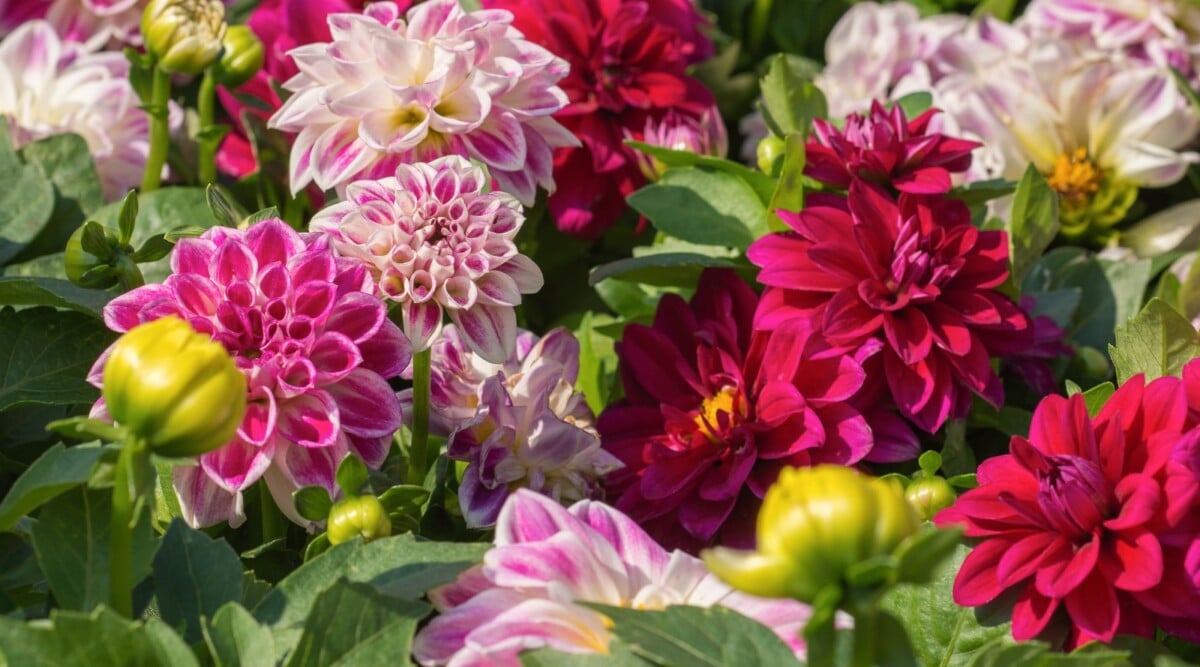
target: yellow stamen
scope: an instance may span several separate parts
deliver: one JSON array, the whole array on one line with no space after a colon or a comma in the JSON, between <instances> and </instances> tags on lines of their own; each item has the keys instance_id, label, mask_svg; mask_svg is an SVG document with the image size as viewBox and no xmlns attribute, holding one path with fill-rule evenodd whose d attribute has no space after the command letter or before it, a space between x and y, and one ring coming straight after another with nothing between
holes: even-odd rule
<instances>
[{"instance_id":1,"label":"yellow stamen","mask_svg":"<svg viewBox=\"0 0 1200 667\"><path fill-rule=\"evenodd\" d=\"M710 438L714 438L713 430L719 427L719 414L724 413L728 414L731 424L733 417L744 417L746 408L744 396L734 387L728 386L723 388L715 395L705 399L700 407L700 412L694 420L698 429Z\"/></svg>"},{"instance_id":2,"label":"yellow stamen","mask_svg":"<svg viewBox=\"0 0 1200 667\"><path fill-rule=\"evenodd\" d=\"M1086 148L1078 148L1074 151L1060 155L1047 179L1049 185L1063 196L1064 204L1070 207L1078 207L1086 204L1100 189L1103 178L1103 174L1099 167L1089 158Z\"/></svg>"}]
</instances>

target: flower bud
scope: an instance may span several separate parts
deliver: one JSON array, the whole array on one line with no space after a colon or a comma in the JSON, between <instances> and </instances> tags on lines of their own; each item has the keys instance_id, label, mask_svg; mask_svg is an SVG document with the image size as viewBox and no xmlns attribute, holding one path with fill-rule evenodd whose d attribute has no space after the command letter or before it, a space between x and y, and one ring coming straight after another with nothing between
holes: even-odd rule
<instances>
[{"instance_id":1,"label":"flower bud","mask_svg":"<svg viewBox=\"0 0 1200 667\"><path fill-rule=\"evenodd\" d=\"M224 34L226 30L224 4L219 0L151 0L142 16L141 28L147 50L155 59L162 70L171 73L198 74L216 61L221 51Z\"/></svg>"},{"instance_id":2,"label":"flower bud","mask_svg":"<svg viewBox=\"0 0 1200 667\"><path fill-rule=\"evenodd\" d=\"M956 494L947 481L941 477L934 476L915 479L905 490L905 495L909 502L916 508L922 519L928 521L940 510L952 505L956 498Z\"/></svg>"},{"instance_id":3,"label":"flower bud","mask_svg":"<svg viewBox=\"0 0 1200 667\"><path fill-rule=\"evenodd\" d=\"M360 536L366 541L390 535L392 530L391 520L379 500L373 494L346 498L335 503L331 509L327 523L327 537L330 543L335 545Z\"/></svg>"},{"instance_id":4,"label":"flower bud","mask_svg":"<svg viewBox=\"0 0 1200 667\"><path fill-rule=\"evenodd\" d=\"M69 238L64 253L64 267L68 279L77 286L93 289L107 289L119 283L125 291L144 284L144 278L133 257L133 248L120 242L116 231L103 227L93 221L80 226Z\"/></svg>"},{"instance_id":5,"label":"flower bud","mask_svg":"<svg viewBox=\"0 0 1200 667\"><path fill-rule=\"evenodd\" d=\"M758 142L756 150L757 164L762 172L768 175L775 175L778 162L782 159L786 149L786 141L779 137L773 135L769 135Z\"/></svg>"},{"instance_id":6,"label":"flower bud","mask_svg":"<svg viewBox=\"0 0 1200 667\"><path fill-rule=\"evenodd\" d=\"M228 89L236 88L252 78L262 67L264 60L264 45L247 25L234 25L227 28L222 44L223 50L214 70L217 81Z\"/></svg>"},{"instance_id":7,"label":"flower bud","mask_svg":"<svg viewBox=\"0 0 1200 667\"><path fill-rule=\"evenodd\" d=\"M153 452L168 457L196 456L219 448L233 438L246 410L246 380L224 348L177 317L168 316L138 326L125 333L111 348L103 372L103 394L108 412L116 423L147 443Z\"/></svg>"},{"instance_id":8,"label":"flower bud","mask_svg":"<svg viewBox=\"0 0 1200 667\"><path fill-rule=\"evenodd\" d=\"M893 481L867 477L852 469L833 465L801 469L786 468L768 491L758 517L756 552L717 547L703 552L702 557L711 570L730 585L752 594L767 597L790 597L811 603L820 591L831 584L845 585L844 576L849 567L869 558L891 554L901 542L919 530L920 522L915 510L906 500L899 485Z\"/></svg>"}]
</instances>

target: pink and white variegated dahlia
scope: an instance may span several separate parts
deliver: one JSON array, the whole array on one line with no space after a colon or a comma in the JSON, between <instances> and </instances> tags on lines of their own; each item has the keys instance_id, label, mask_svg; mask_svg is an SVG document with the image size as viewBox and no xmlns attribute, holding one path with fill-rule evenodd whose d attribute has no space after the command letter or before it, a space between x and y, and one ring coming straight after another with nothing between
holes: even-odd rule
<instances>
[{"instance_id":1,"label":"pink and white variegated dahlia","mask_svg":"<svg viewBox=\"0 0 1200 667\"><path fill-rule=\"evenodd\" d=\"M112 200L140 183L149 149L147 116L139 110L140 102L127 77L129 63L120 52L90 52L79 45L64 41L49 23L37 19L24 24L0 42L0 114L7 122L11 139L16 147L45 137L67 133L77 133L85 139L104 187L106 199Z\"/></svg>"},{"instance_id":2,"label":"pink and white variegated dahlia","mask_svg":"<svg viewBox=\"0 0 1200 667\"><path fill-rule=\"evenodd\" d=\"M403 327L416 352L425 350L438 335L446 312L470 348L488 361L503 363L513 351L517 331L514 307L521 302L521 295L537 292L543 285L541 270L526 256L519 253L513 239L525 221L521 206L513 196L501 191L486 192L487 174L460 156L446 156L430 163L400 164L388 178L350 183L346 188L345 199L315 214L310 229L329 235L336 252L365 264L375 279L378 295L401 304Z\"/></svg>"},{"instance_id":3,"label":"pink and white variegated dahlia","mask_svg":"<svg viewBox=\"0 0 1200 667\"><path fill-rule=\"evenodd\" d=\"M372 294L372 278L362 264L335 256L324 234L299 234L279 219L268 219L243 231L219 227L178 243L171 257L172 274L161 284L148 284L113 299L104 310L106 325L117 331L127 331L138 324L174 314L225 346L248 379L248 409L235 437L226 446L200 457L198 466L176 466L173 480L186 520L195 527L227 521L235 527L244 521L242 491L264 477L278 505L297 523L304 523L293 510L290 493L303 486L320 485L336 496L334 475L339 462L352 452L374 469L381 465L402 419L400 403L385 379L398 375L411 359L408 343L399 329L386 318L386 305ZM94 364L88 380L100 387L106 353Z\"/></svg>"},{"instance_id":4,"label":"pink and white variegated dahlia","mask_svg":"<svg viewBox=\"0 0 1200 667\"><path fill-rule=\"evenodd\" d=\"M328 16L333 42L309 44L289 52L300 72L283 86L295 94L271 117L270 126L298 134L290 158L291 189L296 193L311 181L324 189L343 190L350 181L390 176L399 164L426 161L445 155L459 155L484 162L501 188L532 206L538 185L553 192L553 147L577 145L578 141L550 116L568 104L567 96L556 84L568 71L567 63L542 47L527 41L511 24L511 13L499 10L464 12L456 0L431 0L410 9L405 20L395 2L372 2L361 14L341 13Z\"/></svg>"},{"instance_id":5,"label":"pink and white variegated dahlia","mask_svg":"<svg viewBox=\"0 0 1200 667\"><path fill-rule=\"evenodd\" d=\"M649 610L679 605L728 607L769 627L798 653L803 651L798 632L811 614L808 607L792 600L765 600L736 591L709 572L701 560L680 551L668 553L625 515L597 501L581 501L567 509L542 496L522 490L514 494L499 515L494 545L481 564L460 575L457 581L429 592L434 605L441 611L415 638L413 654L421 666L518 666L520 652L545 647L577 654L606 653L612 637L606 618L578 603L587 602Z\"/></svg>"},{"instance_id":6,"label":"pink and white variegated dahlia","mask_svg":"<svg viewBox=\"0 0 1200 667\"><path fill-rule=\"evenodd\" d=\"M34 19L46 19L64 40L85 45L89 49L118 48L124 45L141 45L142 41L139 26L142 13L149 0L0 0L0 32L14 30L24 22Z\"/></svg>"}]
</instances>

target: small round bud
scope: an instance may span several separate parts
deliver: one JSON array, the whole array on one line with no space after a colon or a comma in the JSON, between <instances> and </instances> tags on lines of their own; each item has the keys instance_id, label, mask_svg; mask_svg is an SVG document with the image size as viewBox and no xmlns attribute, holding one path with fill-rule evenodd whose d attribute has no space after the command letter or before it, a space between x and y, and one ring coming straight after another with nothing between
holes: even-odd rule
<instances>
[{"instance_id":1,"label":"small round bud","mask_svg":"<svg viewBox=\"0 0 1200 667\"><path fill-rule=\"evenodd\" d=\"M226 29L224 4L219 0L150 0L142 16L141 27L146 49L155 59L162 70L171 73L198 74L215 62L221 52L222 42Z\"/></svg>"},{"instance_id":2,"label":"small round bud","mask_svg":"<svg viewBox=\"0 0 1200 667\"><path fill-rule=\"evenodd\" d=\"M390 535L392 530L391 521L379 500L373 494L346 498L335 503L331 509L327 523L327 537L330 543L334 545L350 540L359 535L366 541Z\"/></svg>"},{"instance_id":3,"label":"small round bud","mask_svg":"<svg viewBox=\"0 0 1200 667\"><path fill-rule=\"evenodd\" d=\"M118 276L108 260L112 257L102 257L84 248L83 237L88 228L86 224L76 229L68 240L64 255L65 271L69 280L77 286L93 289L106 289L117 284ZM101 228L102 241L112 254L116 252L117 236L112 230Z\"/></svg>"},{"instance_id":4,"label":"small round bud","mask_svg":"<svg viewBox=\"0 0 1200 667\"><path fill-rule=\"evenodd\" d=\"M782 138L773 135L769 135L763 139L757 144L756 151L757 163L761 171L768 175L775 175L779 161L781 160L785 153L786 147L786 141Z\"/></svg>"},{"instance_id":5,"label":"small round bud","mask_svg":"<svg viewBox=\"0 0 1200 667\"><path fill-rule=\"evenodd\" d=\"M232 89L241 85L253 77L263 67L264 57L264 45L247 25L234 25L228 27L225 33L221 55L214 69L214 73L218 82L227 88Z\"/></svg>"},{"instance_id":6,"label":"small round bud","mask_svg":"<svg viewBox=\"0 0 1200 667\"><path fill-rule=\"evenodd\" d=\"M940 510L952 505L956 498L956 494L947 481L941 477L934 476L915 479L905 490L905 495L909 502L916 508L922 519L928 521Z\"/></svg>"},{"instance_id":7,"label":"small round bud","mask_svg":"<svg viewBox=\"0 0 1200 667\"><path fill-rule=\"evenodd\" d=\"M103 394L107 410L115 422L146 442L153 452L168 457L198 456L221 447L233 438L246 410L246 380L224 348L177 317L168 316L135 327L123 335L111 348L103 372Z\"/></svg>"}]
</instances>

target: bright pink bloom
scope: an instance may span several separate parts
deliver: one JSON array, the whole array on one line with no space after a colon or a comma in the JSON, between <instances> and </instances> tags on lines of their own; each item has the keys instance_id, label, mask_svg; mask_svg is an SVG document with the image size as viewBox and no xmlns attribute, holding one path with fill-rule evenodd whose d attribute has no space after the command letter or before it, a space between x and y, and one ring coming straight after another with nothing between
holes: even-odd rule
<instances>
[{"instance_id":1,"label":"bright pink bloom","mask_svg":"<svg viewBox=\"0 0 1200 667\"><path fill-rule=\"evenodd\" d=\"M515 17L513 24L531 40L570 61L570 74L560 83L571 103L554 116L582 141L582 147L558 149L554 157L554 171L559 190L549 198L549 207L560 229L583 238L593 239L612 225L626 208L624 198L647 182L638 165L638 153L622 143L628 136L641 140L647 121L658 122L667 112L698 118L714 103L710 92L684 72L686 67L710 56L713 46L699 30L706 22L690 0L483 0L484 7L510 10Z\"/></svg>"},{"instance_id":2,"label":"bright pink bloom","mask_svg":"<svg viewBox=\"0 0 1200 667\"><path fill-rule=\"evenodd\" d=\"M294 193L313 181L321 188L342 191L351 181L391 176L399 164L426 161L450 154L484 162L500 187L532 207L538 186L553 192L553 148L578 143L552 116L569 102L557 83L567 72L568 64L540 46L525 40L510 24L510 14L499 11L464 12L456 0L429 0L409 10L406 19L394 2L372 2L361 13L332 14L328 19L332 42L307 44L290 52L300 72L283 85L294 93L270 119L270 127L298 133L290 157L290 182Z\"/></svg>"},{"instance_id":3,"label":"bright pink bloom","mask_svg":"<svg viewBox=\"0 0 1200 667\"><path fill-rule=\"evenodd\" d=\"M955 602L965 606L982 606L1009 590L1016 595L1011 629L1019 641L1039 636L1056 617L1070 622L1069 649L1095 639L1108 642L1118 633L1154 637L1156 625L1194 641L1200 638L1200 581L1184 565L1199 536L1190 520L1200 509L1200 481L1181 459L1200 437L1200 431L1184 432L1188 408L1181 380L1169 376L1146 384L1139 374L1118 389L1094 418L1089 418L1082 395L1046 397L1036 409L1028 439L1017 436L1010 441L1010 454L986 460L978 469L979 487L967 492L935 518L939 525L965 524L967 537L980 539L959 570L954 587Z\"/></svg>"},{"instance_id":4,"label":"bright pink bloom","mask_svg":"<svg viewBox=\"0 0 1200 667\"><path fill-rule=\"evenodd\" d=\"M606 653L612 636L600 614L578 603L586 602L659 611L669 605L724 606L766 625L800 654L799 631L810 615L809 607L790 600L764 600L734 590L710 573L699 559L678 551L668 553L625 515L601 503L583 500L567 509L542 496L519 489L504 506L496 528L495 545L485 556L483 564L461 574L456 582L431 591L429 597L440 612L414 639L413 655L421 665L518 667L520 652L545 647L577 654Z\"/></svg>"},{"instance_id":5,"label":"bright pink bloom","mask_svg":"<svg viewBox=\"0 0 1200 667\"><path fill-rule=\"evenodd\" d=\"M448 156L429 163L401 164L389 178L353 182L346 187L345 199L318 212L311 221L311 229L328 235L338 253L363 264L375 279L378 295L401 304L403 328L415 351L425 350L438 335L446 312L470 348L488 361L503 363L513 352L517 330L514 309L522 300L521 295L539 291L544 279L536 264L517 250L514 239L524 222L523 208L513 196L501 191L487 191L487 174L459 156Z\"/></svg>"},{"instance_id":6,"label":"bright pink bloom","mask_svg":"<svg viewBox=\"0 0 1200 667\"><path fill-rule=\"evenodd\" d=\"M698 117L671 111L660 117L647 119L640 141L651 145L679 151L688 151L698 155L724 157L728 150L727 132L717 107L713 106ZM652 181L657 180L665 168L654 158L642 152L637 152L638 162L645 177Z\"/></svg>"},{"instance_id":7,"label":"bright pink bloom","mask_svg":"<svg viewBox=\"0 0 1200 667\"><path fill-rule=\"evenodd\" d=\"M631 516L664 545L694 551L709 544L752 545L754 522L764 494L782 467L830 463L853 464L866 459L901 460L916 454L916 440L910 437L876 451L872 426L852 402L867 378L859 361L847 354L827 355L823 342L798 326L786 325L771 333L752 334L751 326L757 300L754 291L730 270L707 270L690 304L674 294L662 297L652 326L629 324L617 349L626 398L605 410L598 424L605 446L627 465L611 475L605 485L618 508Z\"/></svg>"},{"instance_id":8,"label":"bright pink bloom","mask_svg":"<svg viewBox=\"0 0 1200 667\"><path fill-rule=\"evenodd\" d=\"M793 231L768 235L755 242L746 254L762 268L757 280L767 286L754 321L757 329L774 330L792 318L813 324L830 345L870 355L879 352L890 392L901 413L926 431L935 432L947 419L965 417L974 392L998 409L1003 403L1003 387L990 365L990 357L1020 351L1029 346L1032 334L1028 316L997 288L1007 279L1007 238L1002 231L980 231L972 225L967 207L961 201L901 193L897 202L880 190L857 179L850 183L848 197L825 194L809 194L806 208L798 213L780 211L780 216Z\"/></svg>"},{"instance_id":9,"label":"bright pink bloom","mask_svg":"<svg viewBox=\"0 0 1200 667\"><path fill-rule=\"evenodd\" d=\"M929 132L929 123L939 111L931 109L909 122L898 105L887 111L877 102L873 102L869 115L850 114L841 130L822 118L814 120L814 137L807 142L804 173L816 180L839 189L847 189L855 178L898 191L919 194L944 194L951 190L951 174L965 172L971 164L971 151L981 144Z\"/></svg>"},{"instance_id":10,"label":"bright pink bloom","mask_svg":"<svg viewBox=\"0 0 1200 667\"><path fill-rule=\"evenodd\" d=\"M356 261L336 258L325 235L297 233L278 218L254 224L246 232L216 226L197 238L180 240L171 257L172 274L161 284L148 284L113 299L105 308L105 323L115 331L127 331L138 324L174 314L226 347L248 380L248 408L242 425L231 443L200 458L198 466L176 466L173 480L187 521L195 527L227 521L235 527L243 521L242 491L264 476L278 505L296 522L305 523L292 508L291 493L302 486L319 485L337 496L334 474L340 461L352 451L371 468L379 468L388 452L394 431L403 423L399 401L387 382L410 362L409 344L398 328L387 319L385 304L371 294L373 284L367 269ZM88 380L100 387L106 353L94 365Z\"/></svg>"}]
</instances>

